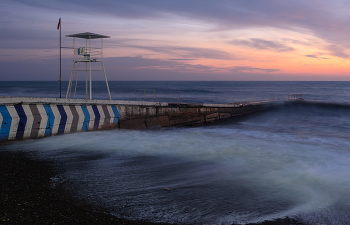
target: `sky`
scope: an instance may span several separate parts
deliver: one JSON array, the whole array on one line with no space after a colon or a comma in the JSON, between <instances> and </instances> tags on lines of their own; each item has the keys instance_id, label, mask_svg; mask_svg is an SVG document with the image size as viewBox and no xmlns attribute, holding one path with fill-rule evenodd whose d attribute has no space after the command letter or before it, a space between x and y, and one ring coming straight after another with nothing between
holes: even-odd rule
<instances>
[{"instance_id":1,"label":"sky","mask_svg":"<svg viewBox=\"0 0 350 225\"><path fill-rule=\"evenodd\" d=\"M61 17L62 57L62 80L68 80L73 66L73 38L64 35L88 32L111 36L103 40L103 60L108 80L120 81L131 80L151 81L155 80L206 81L350 81L350 0L295 0L291 1L277 0L98 0L0 0L0 81L55 81L59 79L59 31L56 26ZM85 47L85 40L75 39L75 47ZM104 80L101 74L93 75L93 80ZM92 40L94 46L102 45L100 40Z\"/></svg>"}]
</instances>

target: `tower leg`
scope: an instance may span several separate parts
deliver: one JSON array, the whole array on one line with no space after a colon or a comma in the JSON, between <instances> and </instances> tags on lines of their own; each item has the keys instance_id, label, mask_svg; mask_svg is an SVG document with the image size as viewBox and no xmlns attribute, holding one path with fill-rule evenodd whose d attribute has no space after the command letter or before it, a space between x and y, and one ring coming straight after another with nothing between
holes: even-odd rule
<instances>
[{"instance_id":1,"label":"tower leg","mask_svg":"<svg viewBox=\"0 0 350 225\"><path fill-rule=\"evenodd\" d=\"M88 99L88 74L87 65L87 61L86 63L86 99ZM87 38L86 40L86 44L85 48L87 51Z\"/></svg>"},{"instance_id":2,"label":"tower leg","mask_svg":"<svg viewBox=\"0 0 350 225\"><path fill-rule=\"evenodd\" d=\"M90 79L90 99L92 99L92 87L91 74L91 60L89 63Z\"/></svg>"},{"instance_id":3,"label":"tower leg","mask_svg":"<svg viewBox=\"0 0 350 225\"><path fill-rule=\"evenodd\" d=\"M102 66L105 78L107 89L109 95L109 99L111 100L111 96L108 83L105 70L103 62L101 61Z\"/></svg>"},{"instance_id":4,"label":"tower leg","mask_svg":"<svg viewBox=\"0 0 350 225\"><path fill-rule=\"evenodd\" d=\"M89 64L90 78L90 99L92 99L92 85L91 81L92 83L91 78L91 58L90 60L91 54L91 39L89 36L89 52L88 50L89 54Z\"/></svg>"},{"instance_id":5,"label":"tower leg","mask_svg":"<svg viewBox=\"0 0 350 225\"><path fill-rule=\"evenodd\" d=\"M80 62L79 61L78 68L78 69L75 80L74 94L73 98L75 99L75 98L77 87L78 78L80 66ZM73 74L73 80L74 78L74 72Z\"/></svg>"},{"instance_id":6,"label":"tower leg","mask_svg":"<svg viewBox=\"0 0 350 225\"><path fill-rule=\"evenodd\" d=\"M72 82L73 74L75 63L74 59L73 61L73 65L70 78L67 91L66 98L67 100L68 98L69 93L70 91Z\"/></svg>"},{"instance_id":7,"label":"tower leg","mask_svg":"<svg viewBox=\"0 0 350 225\"><path fill-rule=\"evenodd\" d=\"M86 63L86 99L88 99L88 79L87 66L87 61Z\"/></svg>"}]
</instances>

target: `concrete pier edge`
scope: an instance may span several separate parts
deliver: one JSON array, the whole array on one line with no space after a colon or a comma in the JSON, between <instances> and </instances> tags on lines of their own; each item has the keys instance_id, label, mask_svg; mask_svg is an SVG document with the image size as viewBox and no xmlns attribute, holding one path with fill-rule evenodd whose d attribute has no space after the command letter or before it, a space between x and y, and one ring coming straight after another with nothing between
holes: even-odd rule
<instances>
[{"instance_id":1,"label":"concrete pier edge","mask_svg":"<svg viewBox=\"0 0 350 225\"><path fill-rule=\"evenodd\" d=\"M131 101L109 100L64 99L58 98L16 97L0 96L0 141L4 141L17 140L31 138L33 139L48 136L83 131L112 129L116 128L123 129L147 129L157 127L175 127L193 125L200 125L231 117L253 113L261 110L267 106L274 104L281 101L275 100L241 102L222 104L171 103L163 102Z\"/></svg>"}]
</instances>

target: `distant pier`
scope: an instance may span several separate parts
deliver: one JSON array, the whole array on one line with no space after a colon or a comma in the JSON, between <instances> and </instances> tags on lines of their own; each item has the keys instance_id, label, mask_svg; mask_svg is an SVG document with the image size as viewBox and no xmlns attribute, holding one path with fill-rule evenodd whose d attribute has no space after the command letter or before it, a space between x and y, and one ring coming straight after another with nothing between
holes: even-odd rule
<instances>
[{"instance_id":1,"label":"distant pier","mask_svg":"<svg viewBox=\"0 0 350 225\"><path fill-rule=\"evenodd\" d=\"M204 104L153 102L139 101L131 101L76 99L46 98L26 97L0 97L0 142L13 140L41 138L47 136L83 131L114 129L145 129L161 127L175 127L196 125L200 125L213 122L219 120L257 112L277 102L277 100L259 101L244 102L224 104Z\"/></svg>"}]
</instances>

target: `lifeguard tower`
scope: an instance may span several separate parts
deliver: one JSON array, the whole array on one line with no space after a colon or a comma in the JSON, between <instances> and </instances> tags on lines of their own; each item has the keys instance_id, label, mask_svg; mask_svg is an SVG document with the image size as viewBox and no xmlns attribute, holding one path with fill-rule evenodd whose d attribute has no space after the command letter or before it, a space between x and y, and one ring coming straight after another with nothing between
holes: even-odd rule
<instances>
[{"instance_id":1,"label":"lifeguard tower","mask_svg":"<svg viewBox=\"0 0 350 225\"><path fill-rule=\"evenodd\" d=\"M84 33L75 34L69 35L64 36L67 37L73 37L73 46L74 52L73 67L71 73L67 91L66 98L75 98L76 91L78 82L78 78L79 72L85 72L86 78L86 100L89 94L89 99L92 99L92 88L91 77L92 71L103 71L106 83L109 98L111 101L111 97L107 79L105 70L103 62L103 38L111 38L108 36L86 32ZM75 48L75 38L85 39L85 47L81 47ZM96 48L96 42L94 46L95 47L91 47L91 39L101 39L101 46ZM100 62L102 67L96 67L96 65L93 66L94 68L92 69L92 63L96 64Z\"/></svg>"}]
</instances>

